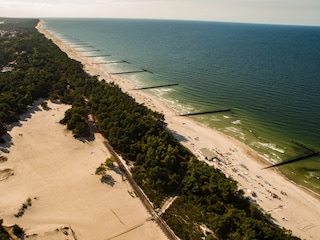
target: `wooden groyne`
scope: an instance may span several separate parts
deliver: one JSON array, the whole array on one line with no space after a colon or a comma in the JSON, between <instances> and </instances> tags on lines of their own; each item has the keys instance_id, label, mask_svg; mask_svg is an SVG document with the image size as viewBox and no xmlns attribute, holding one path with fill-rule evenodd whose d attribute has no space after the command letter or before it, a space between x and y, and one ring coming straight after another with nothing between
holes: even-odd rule
<instances>
[{"instance_id":1,"label":"wooden groyne","mask_svg":"<svg viewBox=\"0 0 320 240\"><path fill-rule=\"evenodd\" d=\"M87 55L84 57L90 57L88 58L93 57L107 57L112 56L107 54L103 54L101 55Z\"/></svg>"},{"instance_id":2,"label":"wooden groyne","mask_svg":"<svg viewBox=\"0 0 320 240\"><path fill-rule=\"evenodd\" d=\"M157 88L168 87L180 85L177 83L173 83L175 84L170 84L160 85L147 87L143 87L134 89L135 90L141 90L152 89Z\"/></svg>"},{"instance_id":3,"label":"wooden groyne","mask_svg":"<svg viewBox=\"0 0 320 240\"><path fill-rule=\"evenodd\" d=\"M299 142L292 140L293 143L299 146L312 153L316 153L317 151Z\"/></svg>"},{"instance_id":4,"label":"wooden groyne","mask_svg":"<svg viewBox=\"0 0 320 240\"><path fill-rule=\"evenodd\" d=\"M280 163L275 164L264 168L262 169L267 169L280 166L288 164L299 161L307 159L314 157L318 155L320 155L320 152L312 152L312 153L302 156L294 158L294 159L287 160Z\"/></svg>"},{"instance_id":5,"label":"wooden groyne","mask_svg":"<svg viewBox=\"0 0 320 240\"><path fill-rule=\"evenodd\" d=\"M116 61L102 62L98 64L114 64L123 63L132 64L130 62L123 60L121 61Z\"/></svg>"},{"instance_id":6,"label":"wooden groyne","mask_svg":"<svg viewBox=\"0 0 320 240\"><path fill-rule=\"evenodd\" d=\"M77 52L98 52L102 51L98 49L93 49L91 50L81 50Z\"/></svg>"},{"instance_id":7,"label":"wooden groyne","mask_svg":"<svg viewBox=\"0 0 320 240\"><path fill-rule=\"evenodd\" d=\"M142 68L142 71L151 73L152 74L154 73L146 69Z\"/></svg>"},{"instance_id":8,"label":"wooden groyne","mask_svg":"<svg viewBox=\"0 0 320 240\"><path fill-rule=\"evenodd\" d=\"M93 48L93 46L92 45L84 44L72 44L75 45L74 48L81 48L85 47L89 48Z\"/></svg>"},{"instance_id":9,"label":"wooden groyne","mask_svg":"<svg viewBox=\"0 0 320 240\"><path fill-rule=\"evenodd\" d=\"M140 69L142 70L130 71L124 72L112 73L109 74L113 75L118 75L125 74L140 73L147 72L153 74L152 72L145 69Z\"/></svg>"},{"instance_id":10,"label":"wooden groyne","mask_svg":"<svg viewBox=\"0 0 320 240\"><path fill-rule=\"evenodd\" d=\"M64 41L64 43L72 46L75 48L83 46L84 48L84 46L89 47L89 45L85 43L76 43L72 42Z\"/></svg>"},{"instance_id":11,"label":"wooden groyne","mask_svg":"<svg viewBox=\"0 0 320 240\"><path fill-rule=\"evenodd\" d=\"M230 109L223 109L221 110L215 110L207 111L192 113L181 114L178 116L191 116L198 115L211 114L216 113L229 112L232 110Z\"/></svg>"}]
</instances>

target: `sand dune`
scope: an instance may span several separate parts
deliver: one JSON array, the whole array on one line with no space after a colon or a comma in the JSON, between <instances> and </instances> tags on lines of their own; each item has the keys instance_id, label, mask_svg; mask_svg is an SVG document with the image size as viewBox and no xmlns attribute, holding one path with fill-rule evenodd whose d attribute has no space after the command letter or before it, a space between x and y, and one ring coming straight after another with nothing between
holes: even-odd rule
<instances>
[{"instance_id":1,"label":"sand dune","mask_svg":"<svg viewBox=\"0 0 320 240\"><path fill-rule=\"evenodd\" d=\"M91 142L82 142L73 138L71 132L67 131L64 126L58 123L62 118L69 106L56 104L48 102L49 110L43 110L37 105L33 106L27 114L22 116L19 126L13 127L9 134L9 143L5 147L8 153L0 153L8 159L0 164L0 169L10 169L14 171L14 175L7 176L6 180L0 181L1 196L0 201L0 215L4 220L5 225L17 224L24 228L31 239L89 239L95 240L108 239L113 236L119 236L113 239L166 239L162 232L154 222L150 220L150 216L138 198L132 196L130 184L123 180L121 175L114 171L108 171L114 181L114 185L99 182L101 178L95 174L95 169L110 155L99 138ZM22 216L18 218L14 216L24 204L28 205ZM27 204L28 200L31 205Z\"/></svg>"}]
</instances>

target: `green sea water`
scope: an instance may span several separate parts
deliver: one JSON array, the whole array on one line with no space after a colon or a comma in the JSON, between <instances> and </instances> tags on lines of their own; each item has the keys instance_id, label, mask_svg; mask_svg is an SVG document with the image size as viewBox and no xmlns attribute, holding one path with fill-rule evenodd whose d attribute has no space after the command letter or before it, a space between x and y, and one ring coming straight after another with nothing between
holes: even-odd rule
<instances>
[{"instance_id":1,"label":"green sea water","mask_svg":"<svg viewBox=\"0 0 320 240\"><path fill-rule=\"evenodd\" d=\"M231 109L231 112L193 116L194 119L240 140L263 155L272 163L276 163L320 151L320 37L320 27L311 27L205 22L114 19L45 19L45 28L53 32L67 43L77 47L90 57L94 57L107 69L112 72L131 71L146 69L153 73L148 72L123 75L138 87L177 83L179 86L147 90L169 104L177 114L224 109ZM279 167L279 170L292 180L313 190L320 193L320 155ZM128 63L111 63L124 60Z\"/></svg>"}]
</instances>

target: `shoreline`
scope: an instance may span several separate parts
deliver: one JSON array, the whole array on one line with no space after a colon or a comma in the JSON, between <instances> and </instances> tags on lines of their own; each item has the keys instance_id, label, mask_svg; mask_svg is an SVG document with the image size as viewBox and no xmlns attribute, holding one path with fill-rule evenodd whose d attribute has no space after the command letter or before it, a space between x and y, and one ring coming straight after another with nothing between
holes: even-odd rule
<instances>
[{"instance_id":1,"label":"shoreline","mask_svg":"<svg viewBox=\"0 0 320 240\"><path fill-rule=\"evenodd\" d=\"M87 58L70 46L66 44L49 31L41 28L41 21L37 27L37 29L56 44L61 50L67 53L69 57L81 62L84 66L84 70L91 75L97 75L100 79L104 79L108 82L112 81L119 85L123 91L127 93L135 99L138 103L142 103L153 110L163 113L168 124L167 129L172 132L179 141L191 151L200 159L220 169L228 176L232 176L238 183L239 188L244 190L247 196L262 207L267 213L271 213L275 223L288 229L292 230L293 234L302 238L311 239L320 239L320 233L316 233L320 226L320 212L319 195L304 187L294 183L282 174L276 169L270 169L262 170L262 168L267 166L267 160L249 147L235 139L218 131L205 126L187 117L178 116L164 103L152 96L140 90L136 90L132 91L133 85L130 81L118 76L110 75L107 70L94 61L94 58ZM214 161L205 160L205 157L211 154L216 157ZM300 209L299 214L295 214L296 209ZM307 227L302 228L304 221Z\"/></svg>"}]
</instances>

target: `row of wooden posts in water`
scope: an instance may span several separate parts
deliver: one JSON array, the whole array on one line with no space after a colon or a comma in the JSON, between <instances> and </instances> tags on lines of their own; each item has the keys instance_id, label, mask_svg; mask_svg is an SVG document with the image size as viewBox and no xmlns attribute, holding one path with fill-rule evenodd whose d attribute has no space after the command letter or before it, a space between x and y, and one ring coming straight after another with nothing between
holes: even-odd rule
<instances>
[{"instance_id":1,"label":"row of wooden posts in water","mask_svg":"<svg viewBox=\"0 0 320 240\"><path fill-rule=\"evenodd\" d=\"M307 150L310 152L304 155L295 157L291 159L285 160L279 163L274 164L270 166L264 168L262 169L266 169L280 166L312 158L313 157L320 156L320 152L312 149L298 142L294 141L293 140L294 143ZM231 112L231 109L220 109L216 110L202 111L200 112L188 113L177 115L180 116L192 116L208 114L214 114L218 113ZM141 73L148 73L152 74L154 73L150 71L142 68L141 70L126 71L120 72L116 72L110 74L112 75L132 74ZM136 90L143 90L160 88L177 86L180 84L176 83L171 83L173 84L166 84L151 86L144 87L133 89ZM118 61L111 61L101 62L98 64L131 64L131 63L125 60L120 60ZM86 44L82 42L83 43L74 44L72 45L77 45L73 48L81 48L85 47L89 48L93 48L93 46L89 45ZM87 55L84 57L108 57L112 55L107 54L102 54L100 55ZM93 52L98 52L101 50L90 49L92 50L81 50L77 52L80 52L88 53Z\"/></svg>"}]
</instances>

